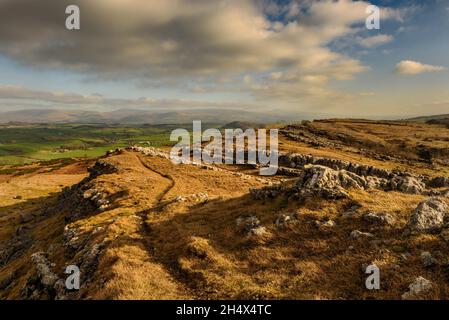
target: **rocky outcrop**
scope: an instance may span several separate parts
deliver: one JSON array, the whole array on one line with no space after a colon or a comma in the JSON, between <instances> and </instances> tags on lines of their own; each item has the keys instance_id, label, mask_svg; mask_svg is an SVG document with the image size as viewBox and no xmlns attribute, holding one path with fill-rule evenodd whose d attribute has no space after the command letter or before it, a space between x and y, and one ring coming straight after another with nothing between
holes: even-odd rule
<instances>
[{"instance_id":1,"label":"rocky outcrop","mask_svg":"<svg viewBox=\"0 0 449 320\"><path fill-rule=\"evenodd\" d=\"M35 274L29 278L25 286L22 288L21 293L22 298L35 300L40 299L64 299L65 295L65 285L64 280L59 278L53 271L53 266L44 252L38 252L31 255L31 260L36 270Z\"/></svg>"},{"instance_id":2,"label":"rocky outcrop","mask_svg":"<svg viewBox=\"0 0 449 320\"><path fill-rule=\"evenodd\" d=\"M70 257L70 258L74 257L76 253L86 245L89 239L89 233L82 233L78 230L74 228L70 228L69 226L65 226L63 234L63 241L64 239L63 245L65 249L66 256Z\"/></svg>"},{"instance_id":3,"label":"rocky outcrop","mask_svg":"<svg viewBox=\"0 0 449 320\"><path fill-rule=\"evenodd\" d=\"M53 250L49 247L47 252L38 252L33 254L31 260L35 266L28 278L26 283L21 292L21 296L25 299L78 299L83 289L92 280L97 269L98 260L103 250L113 239L104 236L104 231L107 225L97 226L89 226L72 223L80 219L111 209L111 203L122 195L122 191L113 184L104 183L109 179L102 176L121 173L122 168L115 164L114 159L101 159L88 169L90 175L77 184L63 190L60 194L56 203L47 209L48 213L63 215L67 224L62 235L63 242L61 249L64 249L65 267L71 265L77 266L81 272L81 291L70 292L65 289L65 270L53 270L56 266L50 262ZM116 220L111 219L111 224Z\"/></svg>"},{"instance_id":4,"label":"rocky outcrop","mask_svg":"<svg viewBox=\"0 0 449 320\"><path fill-rule=\"evenodd\" d=\"M261 225L260 221L257 217L253 216L248 216L246 217L239 217L236 221L237 226L240 233L244 234L249 238L254 238L254 239L267 237L269 234L266 228L265 227Z\"/></svg>"},{"instance_id":5,"label":"rocky outcrop","mask_svg":"<svg viewBox=\"0 0 449 320\"><path fill-rule=\"evenodd\" d=\"M424 193L428 196L432 197L436 197L449 198L449 189L444 189L446 190L430 190Z\"/></svg>"},{"instance_id":6,"label":"rocky outcrop","mask_svg":"<svg viewBox=\"0 0 449 320\"><path fill-rule=\"evenodd\" d=\"M422 194L427 186L418 178L412 176L408 174L404 174L402 175L393 177L390 181L389 185L392 191L393 190L399 191L401 192L411 194Z\"/></svg>"},{"instance_id":7,"label":"rocky outcrop","mask_svg":"<svg viewBox=\"0 0 449 320\"><path fill-rule=\"evenodd\" d=\"M427 200L422 202L418 206L412 213L410 217L406 228L410 231L415 231L421 233L431 233L436 232L442 229L444 225L445 218L449 213L448 211L449 209L446 203L442 199L436 198L431 198Z\"/></svg>"},{"instance_id":8,"label":"rocky outcrop","mask_svg":"<svg viewBox=\"0 0 449 320\"><path fill-rule=\"evenodd\" d=\"M420 276L420 277L416 278L414 282L409 286L409 290L405 293L402 295L402 299L405 300L412 300L420 298L424 294L430 291L433 287L432 283L428 280Z\"/></svg>"},{"instance_id":9,"label":"rocky outcrop","mask_svg":"<svg viewBox=\"0 0 449 320\"><path fill-rule=\"evenodd\" d=\"M336 227L336 225L335 221L328 219L327 220L319 221L321 220L316 220L314 223L317 228L322 232L327 232Z\"/></svg>"},{"instance_id":10,"label":"rocky outcrop","mask_svg":"<svg viewBox=\"0 0 449 320\"><path fill-rule=\"evenodd\" d=\"M93 179L101 175L117 173L118 172L118 168L113 164L102 160L98 160L92 167L88 168L88 172L90 173L89 179Z\"/></svg>"},{"instance_id":11,"label":"rocky outcrop","mask_svg":"<svg viewBox=\"0 0 449 320\"><path fill-rule=\"evenodd\" d=\"M362 232L358 230L355 230L350 233L350 237L357 240L360 239L369 239L374 238L374 235L370 233L366 232Z\"/></svg>"},{"instance_id":12,"label":"rocky outcrop","mask_svg":"<svg viewBox=\"0 0 449 320\"><path fill-rule=\"evenodd\" d=\"M391 214L383 212L369 212L363 215L363 219L368 222L374 224L388 226L393 226L395 223L395 219Z\"/></svg>"},{"instance_id":13,"label":"rocky outcrop","mask_svg":"<svg viewBox=\"0 0 449 320\"><path fill-rule=\"evenodd\" d=\"M108 194L100 191L95 187L93 187L83 192L83 199L90 201L98 210L103 211L107 210L108 209L110 205L110 201L108 199Z\"/></svg>"},{"instance_id":14,"label":"rocky outcrop","mask_svg":"<svg viewBox=\"0 0 449 320\"><path fill-rule=\"evenodd\" d=\"M286 176L296 177L301 175L302 171L297 169L285 167L279 167L276 174Z\"/></svg>"},{"instance_id":15,"label":"rocky outcrop","mask_svg":"<svg viewBox=\"0 0 449 320\"><path fill-rule=\"evenodd\" d=\"M170 155L167 153L160 150L156 148L151 147L147 147L133 146L131 149L134 151L141 153L148 156L164 158L165 159L170 159Z\"/></svg>"},{"instance_id":16,"label":"rocky outcrop","mask_svg":"<svg viewBox=\"0 0 449 320\"><path fill-rule=\"evenodd\" d=\"M257 217L253 216L248 216L244 217L238 217L236 221L237 227L240 232L247 233L251 230L257 228L261 226L260 221Z\"/></svg>"},{"instance_id":17,"label":"rocky outcrop","mask_svg":"<svg viewBox=\"0 0 449 320\"><path fill-rule=\"evenodd\" d=\"M279 165L281 166L293 168L304 168L304 166L312 164L313 165L317 165L324 166L330 168L334 170L344 170L355 174L361 176L372 176L384 179L392 178L395 175L390 171L383 169L365 165L361 165L346 161L343 160L327 158L301 154L284 154L279 155Z\"/></svg>"},{"instance_id":18,"label":"rocky outcrop","mask_svg":"<svg viewBox=\"0 0 449 320\"><path fill-rule=\"evenodd\" d=\"M259 200L266 200L275 198L281 195L284 191L281 186L277 185L273 186L270 186L259 189L255 188L250 188L250 193L254 199Z\"/></svg>"},{"instance_id":19,"label":"rocky outcrop","mask_svg":"<svg viewBox=\"0 0 449 320\"><path fill-rule=\"evenodd\" d=\"M315 197L333 200L349 198L348 189L365 189L373 187L379 188L386 185L386 181L384 179L373 177L366 178L345 170L335 170L325 166L317 165L306 165L300 173L298 178L293 187L288 187L284 185L279 185L271 186L260 189L251 189L250 192L255 199L261 200L265 200L278 197L282 194L294 195L301 199L309 197Z\"/></svg>"},{"instance_id":20,"label":"rocky outcrop","mask_svg":"<svg viewBox=\"0 0 449 320\"><path fill-rule=\"evenodd\" d=\"M251 241L254 240L257 242L264 241L270 237L270 232L265 227L260 224L260 219L255 216L243 216L245 217L240 217L236 219L238 233L246 235L246 239Z\"/></svg>"},{"instance_id":21,"label":"rocky outcrop","mask_svg":"<svg viewBox=\"0 0 449 320\"><path fill-rule=\"evenodd\" d=\"M297 181L295 186L297 193L300 197L318 197L328 199L337 199L348 198L349 196L346 190L351 188L362 189L366 186L366 180L350 172L343 170L336 171L327 167L316 165L307 165L302 174Z\"/></svg>"},{"instance_id":22,"label":"rocky outcrop","mask_svg":"<svg viewBox=\"0 0 449 320\"><path fill-rule=\"evenodd\" d=\"M87 180L64 190L59 196L60 210L61 212L65 212L68 207L72 209L66 213L65 220L68 222L72 222L96 212L100 212L106 210L109 206L108 194L104 193L97 189L96 185L90 181Z\"/></svg>"},{"instance_id":23,"label":"rocky outcrop","mask_svg":"<svg viewBox=\"0 0 449 320\"><path fill-rule=\"evenodd\" d=\"M37 273L42 285L47 288L53 288L56 283L59 279L58 276L51 271L52 267L51 264L43 252L39 252L32 254L31 259L35 266Z\"/></svg>"},{"instance_id":24,"label":"rocky outcrop","mask_svg":"<svg viewBox=\"0 0 449 320\"><path fill-rule=\"evenodd\" d=\"M64 271L61 269L61 277L54 271L55 265L48 258L50 250L46 252L37 252L31 255L31 260L35 270L27 280L21 291L21 295L23 299L55 299L59 300L72 299L78 299L81 291L70 291L66 289ZM66 262L67 265L73 265L78 267L80 271L80 277L81 289L87 287L97 269L98 260L105 247L109 244L110 240L104 240L100 242L96 242L93 238L97 232L87 232L83 235L79 230L66 227L64 231L64 241L63 245L66 250L64 255L71 260Z\"/></svg>"},{"instance_id":25,"label":"rocky outcrop","mask_svg":"<svg viewBox=\"0 0 449 320\"><path fill-rule=\"evenodd\" d=\"M389 183L386 179L368 176L367 177L361 176L346 170L334 170L326 167L314 165L307 165L298 182L299 186L304 187L309 189L314 188L314 189L318 188L323 190L327 190L331 189L337 192L338 197L345 197L345 191L352 188L357 189L386 189L397 190L402 192L415 194L422 193L424 189L424 185L417 180L411 177L398 177L394 178L394 182ZM335 192L330 193L327 191L324 193L335 194Z\"/></svg>"},{"instance_id":26,"label":"rocky outcrop","mask_svg":"<svg viewBox=\"0 0 449 320\"><path fill-rule=\"evenodd\" d=\"M281 230L286 229L297 224L298 223L297 214L295 213L290 213L288 214L281 214L276 218L275 223L276 227Z\"/></svg>"},{"instance_id":27,"label":"rocky outcrop","mask_svg":"<svg viewBox=\"0 0 449 320\"><path fill-rule=\"evenodd\" d=\"M278 162L285 167L280 167L279 173L289 176L299 176L291 193L296 194L299 198L316 197L333 200L349 198L348 189L359 189L363 190L376 189L387 191L396 191L411 194L423 194L431 196L447 196L449 191L445 190L426 190L428 178L421 176L414 176L407 173L393 172L369 166L363 166L340 160L321 158L299 154L282 154ZM285 192L282 187L277 186L267 188L250 190L255 199L264 200L276 197ZM433 185L437 185L434 181Z\"/></svg>"},{"instance_id":28,"label":"rocky outcrop","mask_svg":"<svg viewBox=\"0 0 449 320\"><path fill-rule=\"evenodd\" d=\"M449 187L449 177L437 177L432 179L428 182L428 186L434 188L438 188Z\"/></svg>"},{"instance_id":29,"label":"rocky outcrop","mask_svg":"<svg viewBox=\"0 0 449 320\"><path fill-rule=\"evenodd\" d=\"M443 177L439 177L431 179L426 176L415 176L405 172L395 171L391 171L379 168L373 166L361 165L343 160L327 158L301 154L284 154L279 155L279 163L280 167L277 173L288 176L301 176L301 170L306 170L311 166L319 166L328 168L335 171L342 172L359 181L358 185L366 189L379 189L387 191L395 191L412 194L441 195L445 191L428 190L425 188L440 188L449 186L449 178Z\"/></svg>"},{"instance_id":30,"label":"rocky outcrop","mask_svg":"<svg viewBox=\"0 0 449 320\"><path fill-rule=\"evenodd\" d=\"M65 218L67 222L72 222L96 212L101 212L110 209L111 203L109 198L111 195L107 192L101 189L99 185L94 182L95 179L103 175L112 174L119 172L119 168L112 163L103 160L99 160L93 166L88 169L90 175L79 183L69 188L64 189L59 196L58 205L53 211L62 212L67 211L66 208L71 208L71 211L67 213Z\"/></svg>"}]
</instances>

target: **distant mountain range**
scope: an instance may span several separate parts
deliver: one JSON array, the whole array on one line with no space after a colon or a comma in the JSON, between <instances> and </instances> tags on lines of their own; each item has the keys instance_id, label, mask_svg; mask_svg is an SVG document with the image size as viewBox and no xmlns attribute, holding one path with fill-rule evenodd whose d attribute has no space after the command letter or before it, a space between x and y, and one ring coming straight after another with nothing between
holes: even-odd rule
<instances>
[{"instance_id":1,"label":"distant mountain range","mask_svg":"<svg viewBox=\"0 0 449 320\"><path fill-rule=\"evenodd\" d=\"M406 121L419 122L426 122L434 120L442 120L449 119L449 114L441 114L443 115L439 115L423 116L406 119Z\"/></svg>"},{"instance_id":2,"label":"distant mountain range","mask_svg":"<svg viewBox=\"0 0 449 320\"><path fill-rule=\"evenodd\" d=\"M205 123L223 124L237 123L235 124L248 123L253 124L280 123L278 122L288 123L297 122L301 120L310 120L316 118L311 114L280 112L264 112L248 111L233 109L216 109L168 110L156 109L152 110L130 109L120 109L112 111L106 111L102 112L98 111L74 110L59 109L25 109L27 110L8 111L0 112L0 124L16 123L33 124L58 123L107 124L183 124L190 123L194 120L200 120ZM449 119L449 114L425 116L404 119L403 121L421 122L438 121ZM326 117L319 117L318 118L323 119Z\"/></svg>"},{"instance_id":3,"label":"distant mountain range","mask_svg":"<svg viewBox=\"0 0 449 320\"><path fill-rule=\"evenodd\" d=\"M53 123L104 123L109 124L113 123L128 124L172 124L189 123L195 120L200 120L205 123L210 123L225 124L235 121L248 121L254 123L269 123L301 120L286 114L275 114L254 112L238 110L228 110L206 109L166 111L167 110L141 110L123 109L106 112L101 112L77 110L37 109L24 110L0 112L0 124L15 123L28 123L32 124Z\"/></svg>"}]
</instances>

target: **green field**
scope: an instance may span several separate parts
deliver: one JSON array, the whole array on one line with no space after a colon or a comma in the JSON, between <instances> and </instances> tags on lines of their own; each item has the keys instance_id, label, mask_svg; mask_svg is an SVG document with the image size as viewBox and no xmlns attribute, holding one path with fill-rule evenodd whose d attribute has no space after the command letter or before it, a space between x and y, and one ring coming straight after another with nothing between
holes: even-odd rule
<instances>
[{"instance_id":1,"label":"green field","mask_svg":"<svg viewBox=\"0 0 449 320\"><path fill-rule=\"evenodd\" d=\"M62 124L60 125L6 125L0 126L0 165L19 165L34 162L65 158L75 158L94 157L102 155L107 151L115 148L131 146L136 144L156 147L173 145L169 140L171 130L181 126L165 125L149 126L151 125L133 126L109 125L88 125Z\"/></svg>"}]
</instances>

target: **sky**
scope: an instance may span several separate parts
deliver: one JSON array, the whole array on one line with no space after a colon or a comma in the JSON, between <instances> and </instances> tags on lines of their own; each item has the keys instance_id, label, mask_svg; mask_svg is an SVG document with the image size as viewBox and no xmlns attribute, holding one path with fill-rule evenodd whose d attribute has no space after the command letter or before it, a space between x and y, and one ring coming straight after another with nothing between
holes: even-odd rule
<instances>
[{"instance_id":1,"label":"sky","mask_svg":"<svg viewBox=\"0 0 449 320\"><path fill-rule=\"evenodd\" d=\"M45 108L79 109L97 111L121 109L162 109L170 110L204 108L241 110L259 112L283 113L295 116L373 118L395 119L424 115L449 113L449 0L409 1L295 0L73 0L0 0L0 111ZM67 30L65 26L65 8L72 3L78 5L81 13L81 30ZM368 30L365 26L366 10L372 3L381 9L380 30Z\"/></svg>"}]
</instances>

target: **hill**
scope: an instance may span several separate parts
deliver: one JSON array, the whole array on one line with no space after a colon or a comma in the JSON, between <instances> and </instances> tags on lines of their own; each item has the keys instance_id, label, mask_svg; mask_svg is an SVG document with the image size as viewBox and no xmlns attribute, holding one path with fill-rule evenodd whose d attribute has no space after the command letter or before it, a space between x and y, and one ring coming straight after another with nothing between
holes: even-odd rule
<instances>
[{"instance_id":1,"label":"hill","mask_svg":"<svg viewBox=\"0 0 449 320\"><path fill-rule=\"evenodd\" d=\"M0 298L7 299L326 299L447 299L449 292L448 274L449 236L449 165L445 151L449 143L449 129L424 123L327 120L290 125L280 129L280 146L279 169L276 176L260 177L258 168L246 165L175 165L170 161L167 148L134 147L116 151L92 160L74 160L70 163L38 163L16 167L5 167L0 175ZM66 265L78 265L81 271L81 289L70 293L64 287ZM365 285L367 265L375 264L380 270L380 290L368 290ZM432 153L432 158L422 157L416 145Z\"/></svg>"},{"instance_id":2,"label":"hill","mask_svg":"<svg viewBox=\"0 0 449 320\"><path fill-rule=\"evenodd\" d=\"M425 122L433 120L449 119L449 114L443 114L441 115L440 115L422 116L413 118L406 119L406 121L421 122Z\"/></svg>"},{"instance_id":3,"label":"hill","mask_svg":"<svg viewBox=\"0 0 449 320\"><path fill-rule=\"evenodd\" d=\"M426 123L430 124L439 125L444 125L448 127L449 129L449 116L448 118L434 119L427 121Z\"/></svg>"},{"instance_id":4,"label":"hill","mask_svg":"<svg viewBox=\"0 0 449 320\"><path fill-rule=\"evenodd\" d=\"M43 109L36 109L32 110L27 110L0 112L0 124L14 123L15 122L34 124L51 123L97 123L108 124L119 123L123 125L129 124L133 125L138 124L169 124L192 123L192 121L200 119L205 123L212 123L225 124L234 121L247 121L259 123L268 123L282 121L283 117L275 114L237 110L232 110L194 109L173 111L159 110L142 110L122 109L106 112L99 112L79 110Z\"/></svg>"}]
</instances>

